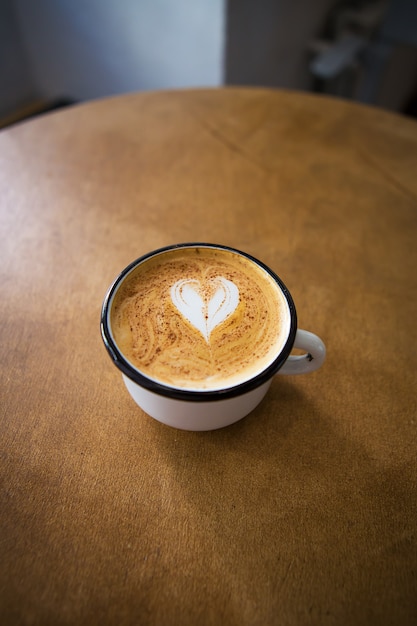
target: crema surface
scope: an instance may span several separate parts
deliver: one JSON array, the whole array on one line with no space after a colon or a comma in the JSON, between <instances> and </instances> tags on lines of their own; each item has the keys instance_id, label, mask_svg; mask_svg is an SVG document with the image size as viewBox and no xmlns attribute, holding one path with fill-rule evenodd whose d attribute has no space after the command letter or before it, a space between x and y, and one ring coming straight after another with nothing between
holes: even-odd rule
<instances>
[{"instance_id":1,"label":"crema surface","mask_svg":"<svg viewBox=\"0 0 417 626\"><path fill-rule=\"evenodd\" d=\"M241 255L220 249L197 247L172 250L152 257L133 270L122 283L115 295L111 309L111 326L113 337L120 350L131 364L148 377L171 387L194 390L211 390L227 388L245 381L264 370L276 357L283 347L288 335L290 322L287 303L279 287L265 270Z\"/></svg>"}]
</instances>

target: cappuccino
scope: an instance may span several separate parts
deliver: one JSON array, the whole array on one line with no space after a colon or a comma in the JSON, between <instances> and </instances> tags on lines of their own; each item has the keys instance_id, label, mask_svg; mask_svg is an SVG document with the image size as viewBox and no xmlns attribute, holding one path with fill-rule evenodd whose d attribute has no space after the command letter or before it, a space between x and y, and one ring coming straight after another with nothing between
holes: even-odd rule
<instances>
[{"instance_id":1,"label":"cappuccino","mask_svg":"<svg viewBox=\"0 0 417 626\"><path fill-rule=\"evenodd\" d=\"M132 269L121 282L113 297L110 310L110 328L115 344L128 362L145 376L168 387L196 391L206 391L226 389L251 379L272 364L283 348L289 336L291 317L287 301L278 283L264 268L245 256L227 249L197 245L163 251L147 258Z\"/></svg>"}]
</instances>

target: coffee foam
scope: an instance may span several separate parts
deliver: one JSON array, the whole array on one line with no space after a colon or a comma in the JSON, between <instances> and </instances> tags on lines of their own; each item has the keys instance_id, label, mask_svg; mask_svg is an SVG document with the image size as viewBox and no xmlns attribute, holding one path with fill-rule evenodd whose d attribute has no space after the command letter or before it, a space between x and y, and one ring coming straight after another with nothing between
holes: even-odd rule
<instances>
[{"instance_id":1,"label":"coffee foam","mask_svg":"<svg viewBox=\"0 0 417 626\"><path fill-rule=\"evenodd\" d=\"M125 279L115 294L111 309L111 327L114 340L126 359L144 375L165 385L180 389L201 390L213 390L224 389L245 381L260 373L273 362L283 347L288 336L290 323L288 305L278 285L266 271L245 257L222 249L198 247L176 249L150 258L134 269Z\"/></svg>"}]
</instances>

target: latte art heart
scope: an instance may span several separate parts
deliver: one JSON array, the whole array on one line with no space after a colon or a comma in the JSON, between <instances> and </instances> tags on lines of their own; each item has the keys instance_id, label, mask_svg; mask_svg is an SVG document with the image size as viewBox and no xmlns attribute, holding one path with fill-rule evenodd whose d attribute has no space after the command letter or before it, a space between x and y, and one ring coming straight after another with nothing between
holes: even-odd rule
<instances>
[{"instance_id":1,"label":"latte art heart","mask_svg":"<svg viewBox=\"0 0 417 626\"><path fill-rule=\"evenodd\" d=\"M178 280L171 288L171 298L173 303L182 316L188 320L203 336L208 343L211 332L234 312L239 303L239 291L235 284L229 280L219 276L206 282L203 286L199 280L185 279Z\"/></svg>"}]
</instances>

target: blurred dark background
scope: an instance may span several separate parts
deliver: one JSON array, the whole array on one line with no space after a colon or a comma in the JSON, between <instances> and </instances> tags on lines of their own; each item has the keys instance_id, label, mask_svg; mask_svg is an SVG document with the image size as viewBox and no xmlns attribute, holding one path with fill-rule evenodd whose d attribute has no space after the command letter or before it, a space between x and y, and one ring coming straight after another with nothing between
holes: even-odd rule
<instances>
[{"instance_id":1,"label":"blurred dark background","mask_svg":"<svg viewBox=\"0 0 417 626\"><path fill-rule=\"evenodd\" d=\"M366 103L415 117L417 96L417 0L0 0L0 127L48 110L91 99L132 91L229 85L262 86L325 93Z\"/></svg>"}]
</instances>

